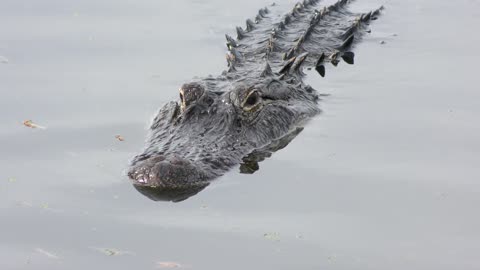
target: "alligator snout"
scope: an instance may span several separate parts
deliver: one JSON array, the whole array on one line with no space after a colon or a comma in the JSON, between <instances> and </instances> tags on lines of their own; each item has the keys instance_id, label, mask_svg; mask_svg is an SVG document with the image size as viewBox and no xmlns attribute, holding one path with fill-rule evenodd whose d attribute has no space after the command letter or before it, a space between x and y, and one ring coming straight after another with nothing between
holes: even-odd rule
<instances>
[{"instance_id":1,"label":"alligator snout","mask_svg":"<svg viewBox=\"0 0 480 270\"><path fill-rule=\"evenodd\" d=\"M162 155L146 159L137 163L130 168L128 175L134 182L134 185L138 185L154 187L166 187L173 188L181 186L188 186L197 183L202 183L206 178L205 173L193 163L191 161L175 156L168 158Z\"/></svg>"}]
</instances>

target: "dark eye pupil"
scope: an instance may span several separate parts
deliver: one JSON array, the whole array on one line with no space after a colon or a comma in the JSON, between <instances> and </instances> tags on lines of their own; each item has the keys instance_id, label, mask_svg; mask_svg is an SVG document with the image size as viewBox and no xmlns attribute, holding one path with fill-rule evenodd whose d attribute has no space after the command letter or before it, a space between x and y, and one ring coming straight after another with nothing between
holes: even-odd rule
<instances>
[{"instance_id":1,"label":"dark eye pupil","mask_svg":"<svg viewBox=\"0 0 480 270\"><path fill-rule=\"evenodd\" d=\"M256 94L251 94L253 95L250 95L247 99L245 104L249 106L255 105L257 101L257 97Z\"/></svg>"}]
</instances>

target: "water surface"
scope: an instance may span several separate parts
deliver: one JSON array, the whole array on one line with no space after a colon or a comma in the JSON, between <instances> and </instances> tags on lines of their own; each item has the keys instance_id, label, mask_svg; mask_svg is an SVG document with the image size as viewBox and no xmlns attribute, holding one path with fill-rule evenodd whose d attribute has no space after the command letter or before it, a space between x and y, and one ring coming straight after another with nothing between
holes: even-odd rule
<instances>
[{"instance_id":1,"label":"water surface","mask_svg":"<svg viewBox=\"0 0 480 270\"><path fill-rule=\"evenodd\" d=\"M384 16L372 24L372 32L356 49L356 65L327 68L326 79L311 73L307 81L321 92L332 94L321 103L324 113L313 120L289 146L260 164L260 170L252 175L239 174L237 167L195 196L181 203L153 202L136 191L123 174L129 159L141 149L149 119L164 102L177 98L177 88L192 77L220 73L226 66L223 33L233 33L233 28L271 1L204 1L192 0L170 1L32 1L0 0L0 55L9 61L0 63L0 269L154 269L172 262L193 269L479 269L480 143L480 93L478 89L479 37L475 33L480 21L480 2L475 0L445 1L421 0L394 1L358 0L351 7L362 12L385 4ZM48 129L30 129L21 124L28 118ZM287 11L295 2L283 0L276 6ZM114 138L118 134L126 138L122 143Z\"/></svg>"}]
</instances>

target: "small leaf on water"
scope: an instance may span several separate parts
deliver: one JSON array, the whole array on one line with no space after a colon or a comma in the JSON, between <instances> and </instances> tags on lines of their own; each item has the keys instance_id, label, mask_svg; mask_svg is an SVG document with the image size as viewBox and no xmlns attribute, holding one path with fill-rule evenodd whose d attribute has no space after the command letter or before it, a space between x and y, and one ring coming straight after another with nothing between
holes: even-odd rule
<instances>
[{"instance_id":1,"label":"small leaf on water","mask_svg":"<svg viewBox=\"0 0 480 270\"><path fill-rule=\"evenodd\" d=\"M158 262L156 264L158 269L159 268L178 268L182 267L179 263L173 262Z\"/></svg>"},{"instance_id":2,"label":"small leaf on water","mask_svg":"<svg viewBox=\"0 0 480 270\"><path fill-rule=\"evenodd\" d=\"M60 258L56 255L50 252L40 248L36 248L35 251L48 257L52 259L58 259Z\"/></svg>"},{"instance_id":3,"label":"small leaf on water","mask_svg":"<svg viewBox=\"0 0 480 270\"><path fill-rule=\"evenodd\" d=\"M297 233L296 236L297 239L303 239L304 237L301 233Z\"/></svg>"},{"instance_id":4,"label":"small leaf on water","mask_svg":"<svg viewBox=\"0 0 480 270\"><path fill-rule=\"evenodd\" d=\"M9 61L6 57L2 56L0 56L0 63L7 64Z\"/></svg>"},{"instance_id":5,"label":"small leaf on water","mask_svg":"<svg viewBox=\"0 0 480 270\"><path fill-rule=\"evenodd\" d=\"M25 207L33 207L33 204L27 201L19 201L16 203L18 206Z\"/></svg>"},{"instance_id":6,"label":"small leaf on water","mask_svg":"<svg viewBox=\"0 0 480 270\"><path fill-rule=\"evenodd\" d=\"M10 178L8 178L8 182L12 183L17 182L17 179L12 177Z\"/></svg>"},{"instance_id":7,"label":"small leaf on water","mask_svg":"<svg viewBox=\"0 0 480 270\"><path fill-rule=\"evenodd\" d=\"M119 135L116 135L115 138L119 141L124 141L125 140L123 136Z\"/></svg>"},{"instance_id":8,"label":"small leaf on water","mask_svg":"<svg viewBox=\"0 0 480 270\"><path fill-rule=\"evenodd\" d=\"M127 255L133 255L133 253L128 251L123 251L112 248L105 248L94 247L90 248L104 254L105 255L110 256Z\"/></svg>"},{"instance_id":9,"label":"small leaf on water","mask_svg":"<svg viewBox=\"0 0 480 270\"><path fill-rule=\"evenodd\" d=\"M265 239L273 241L280 241L280 237L279 233L275 232L271 232L269 233L265 233L264 236Z\"/></svg>"},{"instance_id":10,"label":"small leaf on water","mask_svg":"<svg viewBox=\"0 0 480 270\"><path fill-rule=\"evenodd\" d=\"M33 122L32 120L25 120L23 123L24 126L31 128L47 129L46 128L46 127L41 126L34 123Z\"/></svg>"}]
</instances>

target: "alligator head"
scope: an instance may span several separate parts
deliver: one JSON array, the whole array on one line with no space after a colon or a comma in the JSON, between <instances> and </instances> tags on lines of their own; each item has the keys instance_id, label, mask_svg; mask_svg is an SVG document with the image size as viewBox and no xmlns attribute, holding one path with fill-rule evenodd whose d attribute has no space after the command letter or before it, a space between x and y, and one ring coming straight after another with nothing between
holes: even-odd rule
<instances>
[{"instance_id":1,"label":"alligator head","mask_svg":"<svg viewBox=\"0 0 480 270\"><path fill-rule=\"evenodd\" d=\"M144 151L133 159L128 175L137 186L159 187L165 189L205 186L211 180L223 174L234 166L242 163L242 159L252 161L245 158L254 151L265 147L292 133L307 120L319 112L316 93L308 89L295 87L290 83L274 79L262 79L236 83L227 89L219 89L219 84L214 84L203 81L187 83L180 88L179 100L170 102L162 107L152 122Z\"/></svg>"}]
</instances>

